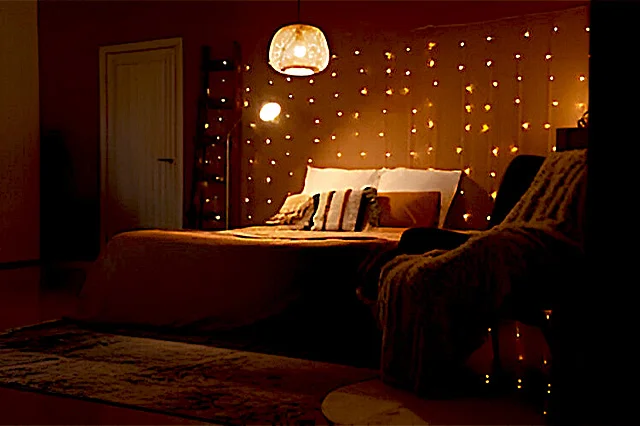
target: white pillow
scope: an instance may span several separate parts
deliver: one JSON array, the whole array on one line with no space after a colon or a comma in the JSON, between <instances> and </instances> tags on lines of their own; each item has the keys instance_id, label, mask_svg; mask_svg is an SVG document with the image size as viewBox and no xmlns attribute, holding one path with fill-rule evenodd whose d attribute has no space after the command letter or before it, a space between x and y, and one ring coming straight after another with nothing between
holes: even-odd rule
<instances>
[{"instance_id":1,"label":"white pillow","mask_svg":"<svg viewBox=\"0 0 640 426\"><path fill-rule=\"evenodd\" d=\"M393 192L412 192L435 191L441 192L441 207L439 219L439 227L442 227L455 194L456 193L462 172L460 170L412 169L402 167L391 169L383 168L378 187L378 193Z\"/></svg>"},{"instance_id":2,"label":"white pillow","mask_svg":"<svg viewBox=\"0 0 640 426\"><path fill-rule=\"evenodd\" d=\"M307 166L307 171L304 186L302 193L311 195L335 190L346 189L362 189L365 187L371 187L376 188L380 180L381 170L377 169L354 169L354 170L334 168L320 168Z\"/></svg>"}]
</instances>

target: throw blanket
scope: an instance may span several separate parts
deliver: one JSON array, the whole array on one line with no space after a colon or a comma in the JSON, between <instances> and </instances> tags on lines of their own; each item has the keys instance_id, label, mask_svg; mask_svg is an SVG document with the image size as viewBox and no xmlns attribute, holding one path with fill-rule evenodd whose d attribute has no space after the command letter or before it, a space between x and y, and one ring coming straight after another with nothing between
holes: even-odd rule
<instances>
[{"instance_id":1,"label":"throw blanket","mask_svg":"<svg viewBox=\"0 0 640 426\"><path fill-rule=\"evenodd\" d=\"M447 381L447 375L461 365L484 342L490 322L504 298L514 286L532 272L553 264L573 254L581 254L583 247L584 233L582 228L586 177L586 149L549 154L529 189L501 224L489 230L475 235L458 248L448 251L436 250L420 255L400 255L384 266L380 279L377 305L378 319L383 332L381 360L382 377L384 381L422 392Z\"/></svg>"}]
</instances>

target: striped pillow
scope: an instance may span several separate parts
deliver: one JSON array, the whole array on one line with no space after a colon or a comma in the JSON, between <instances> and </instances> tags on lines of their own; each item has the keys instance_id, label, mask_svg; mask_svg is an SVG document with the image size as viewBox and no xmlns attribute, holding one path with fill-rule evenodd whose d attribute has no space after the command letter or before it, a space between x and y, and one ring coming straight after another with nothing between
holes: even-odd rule
<instances>
[{"instance_id":1,"label":"striped pillow","mask_svg":"<svg viewBox=\"0 0 640 426\"><path fill-rule=\"evenodd\" d=\"M366 229L371 222L372 215L370 205L375 202L376 189L370 188L364 189L344 189L319 193L314 196L315 205L315 212L311 220L311 224L310 229L314 231L361 231Z\"/></svg>"}]
</instances>

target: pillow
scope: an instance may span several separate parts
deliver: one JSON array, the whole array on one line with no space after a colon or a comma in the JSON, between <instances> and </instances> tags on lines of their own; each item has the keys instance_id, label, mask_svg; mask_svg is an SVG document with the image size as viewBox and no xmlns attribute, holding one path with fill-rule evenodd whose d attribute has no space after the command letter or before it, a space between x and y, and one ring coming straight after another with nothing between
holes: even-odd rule
<instances>
[{"instance_id":1,"label":"pillow","mask_svg":"<svg viewBox=\"0 0 640 426\"><path fill-rule=\"evenodd\" d=\"M311 195L319 193L351 188L356 189L362 189L366 187L377 187L380 179L381 170L375 169L354 169L354 170L334 168L319 168L307 166L307 171L304 186L302 193Z\"/></svg>"},{"instance_id":2,"label":"pillow","mask_svg":"<svg viewBox=\"0 0 640 426\"><path fill-rule=\"evenodd\" d=\"M412 169L402 168L384 169L378 185L378 192L382 193L399 192L418 192L437 191L441 193L441 205L439 217L438 226L442 227L454 197L456 193L462 172L460 170Z\"/></svg>"},{"instance_id":3,"label":"pillow","mask_svg":"<svg viewBox=\"0 0 640 426\"><path fill-rule=\"evenodd\" d=\"M415 227L438 228L441 200L441 192L430 191L428 192L400 192L378 193L377 202L381 210L379 224L383 227L400 227L404 228Z\"/></svg>"},{"instance_id":4,"label":"pillow","mask_svg":"<svg viewBox=\"0 0 640 426\"><path fill-rule=\"evenodd\" d=\"M297 225L301 228L308 226L310 220L314 212L314 204L313 197L306 194L292 194L286 198L278 213L268 219L265 223L271 225Z\"/></svg>"},{"instance_id":5,"label":"pillow","mask_svg":"<svg viewBox=\"0 0 640 426\"><path fill-rule=\"evenodd\" d=\"M362 189L344 189L319 193L314 196L315 207L315 211L310 223L310 229L314 231L361 231L366 230L371 226L377 226L379 215L376 206L376 189L369 187Z\"/></svg>"}]
</instances>

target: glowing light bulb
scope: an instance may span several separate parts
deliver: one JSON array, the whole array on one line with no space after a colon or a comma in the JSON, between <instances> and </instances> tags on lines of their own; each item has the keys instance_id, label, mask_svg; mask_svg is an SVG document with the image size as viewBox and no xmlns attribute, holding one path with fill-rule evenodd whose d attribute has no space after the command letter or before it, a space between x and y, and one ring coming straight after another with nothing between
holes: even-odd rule
<instances>
[{"instance_id":1,"label":"glowing light bulb","mask_svg":"<svg viewBox=\"0 0 640 426\"><path fill-rule=\"evenodd\" d=\"M364 68L360 68L359 71L359 73L364 74L366 72Z\"/></svg>"},{"instance_id":2,"label":"glowing light bulb","mask_svg":"<svg viewBox=\"0 0 640 426\"><path fill-rule=\"evenodd\" d=\"M456 149L456 153L459 154L463 151L463 148L461 147L457 147Z\"/></svg>"},{"instance_id":3,"label":"glowing light bulb","mask_svg":"<svg viewBox=\"0 0 640 426\"><path fill-rule=\"evenodd\" d=\"M406 47L405 51L406 49L406 52L410 52L411 50L411 48L410 47Z\"/></svg>"},{"instance_id":4,"label":"glowing light bulb","mask_svg":"<svg viewBox=\"0 0 640 426\"><path fill-rule=\"evenodd\" d=\"M586 77L582 75L579 76L579 81L583 82L584 81L586 80Z\"/></svg>"},{"instance_id":5,"label":"glowing light bulb","mask_svg":"<svg viewBox=\"0 0 640 426\"><path fill-rule=\"evenodd\" d=\"M471 169L472 168L468 167L464 169L465 174L470 175L471 171Z\"/></svg>"},{"instance_id":6,"label":"glowing light bulb","mask_svg":"<svg viewBox=\"0 0 640 426\"><path fill-rule=\"evenodd\" d=\"M360 113L356 111L353 115L354 119L358 119L360 114L358 114Z\"/></svg>"},{"instance_id":7,"label":"glowing light bulb","mask_svg":"<svg viewBox=\"0 0 640 426\"><path fill-rule=\"evenodd\" d=\"M358 137L359 136L359 132L357 130L354 134L354 136Z\"/></svg>"},{"instance_id":8,"label":"glowing light bulb","mask_svg":"<svg viewBox=\"0 0 640 426\"><path fill-rule=\"evenodd\" d=\"M387 51L387 52L384 53L385 56L387 60L389 60L393 59L393 55L392 53Z\"/></svg>"},{"instance_id":9,"label":"glowing light bulb","mask_svg":"<svg viewBox=\"0 0 640 426\"><path fill-rule=\"evenodd\" d=\"M290 151L286 151L285 154L286 156L290 156L291 155Z\"/></svg>"},{"instance_id":10,"label":"glowing light bulb","mask_svg":"<svg viewBox=\"0 0 640 426\"><path fill-rule=\"evenodd\" d=\"M495 171L491 171L489 174L491 178L495 178L496 177L496 173Z\"/></svg>"},{"instance_id":11,"label":"glowing light bulb","mask_svg":"<svg viewBox=\"0 0 640 426\"><path fill-rule=\"evenodd\" d=\"M273 85L274 84L272 80L269 80L268 83L269 85Z\"/></svg>"},{"instance_id":12,"label":"glowing light bulb","mask_svg":"<svg viewBox=\"0 0 640 426\"><path fill-rule=\"evenodd\" d=\"M243 104L245 108L248 107L249 107L249 101L247 100L246 99L243 103Z\"/></svg>"},{"instance_id":13,"label":"glowing light bulb","mask_svg":"<svg viewBox=\"0 0 640 426\"><path fill-rule=\"evenodd\" d=\"M427 122L427 126L430 130L431 129L434 127L434 122L432 120L428 120Z\"/></svg>"},{"instance_id":14,"label":"glowing light bulb","mask_svg":"<svg viewBox=\"0 0 640 426\"><path fill-rule=\"evenodd\" d=\"M585 30L586 32L590 32L590 27L586 27Z\"/></svg>"},{"instance_id":15,"label":"glowing light bulb","mask_svg":"<svg viewBox=\"0 0 640 426\"><path fill-rule=\"evenodd\" d=\"M317 144L318 143L320 143L320 139L318 138L314 138L313 142Z\"/></svg>"},{"instance_id":16,"label":"glowing light bulb","mask_svg":"<svg viewBox=\"0 0 640 426\"><path fill-rule=\"evenodd\" d=\"M431 59L427 62L427 66L430 68L433 68L435 65L435 60Z\"/></svg>"},{"instance_id":17,"label":"glowing light bulb","mask_svg":"<svg viewBox=\"0 0 640 426\"><path fill-rule=\"evenodd\" d=\"M519 361L522 361L523 359L523 355L519 355L518 358Z\"/></svg>"},{"instance_id":18,"label":"glowing light bulb","mask_svg":"<svg viewBox=\"0 0 640 426\"><path fill-rule=\"evenodd\" d=\"M393 90L390 88L386 90L385 93L390 96L391 95L393 94Z\"/></svg>"},{"instance_id":19,"label":"glowing light bulb","mask_svg":"<svg viewBox=\"0 0 640 426\"><path fill-rule=\"evenodd\" d=\"M387 112L387 109L383 109L382 112L384 114L388 113Z\"/></svg>"},{"instance_id":20,"label":"glowing light bulb","mask_svg":"<svg viewBox=\"0 0 640 426\"><path fill-rule=\"evenodd\" d=\"M515 104L519 104L521 103L521 99L519 98L515 98L514 101Z\"/></svg>"},{"instance_id":21,"label":"glowing light bulb","mask_svg":"<svg viewBox=\"0 0 640 426\"><path fill-rule=\"evenodd\" d=\"M553 100L555 101L552 101L552 106L556 107L560 104L559 103L557 100Z\"/></svg>"},{"instance_id":22,"label":"glowing light bulb","mask_svg":"<svg viewBox=\"0 0 640 426\"><path fill-rule=\"evenodd\" d=\"M368 93L368 91L366 87L365 87L361 89L360 92L363 95L367 95Z\"/></svg>"},{"instance_id":23,"label":"glowing light bulb","mask_svg":"<svg viewBox=\"0 0 640 426\"><path fill-rule=\"evenodd\" d=\"M294 97L294 95L290 93L288 96L289 99L293 99Z\"/></svg>"},{"instance_id":24,"label":"glowing light bulb","mask_svg":"<svg viewBox=\"0 0 640 426\"><path fill-rule=\"evenodd\" d=\"M437 43L433 42L428 42L427 46L428 50L431 50L436 47Z\"/></svg>"},{"instance_id":25,"label":"glowing light bulb","mask_svg":"<svg viewBox=\"0 0 640 426\"><path fill-rule=\"evenodd\" d=\"M265 179L267 183L271 183L271 179L272 181L271 177L266 177L266 179Z\"/></svg>"},{"instance_id":26,"label":"glowing light bulb","mask_svg":"<svg viewBox=\"0 0 640 426\"><path fill-rule=\"evenodd\" d=\"M336 140L336 135L331 135L331 140Z\"/></svg>"},{"instance_id":27,"label":"glowing light bulb","mask_svg":"<svg viewBox=\"0 0 640 426\"><path fill-rule=\"evenodd\" d=\"M530 123L529 122L525 122L522 124L522 128L525 130L528 130L530 126Z\"/></svg>"},{"instance_id":28,"label":"glowing light bulb","mask_svg":"<svg viewBox=\"0 0 640 426\"><path fill-rule=\"evenodd\" d=\"M412 114L415 114L413 115L417 114L418 110L414 108L413 110L412 108Z\"/></svg>"},{"instance_id":29,"label":"glowing light bulb","mask_svg":"<svg viewBox=\"0 0 640 426\"><path fill-rule=\"evenodd\" d=\"M499 152L499 148L498 147L494 147L492 150L492 154L497 157Z\"/></svg>"},{"instance_id":30,"label":"glowing light bulb","mask_svg":"<svg viewBox=\"0 0 640 426\"><path fill-rule=\"evenodd\" d=\"M434 80L433 82L433 86L438 86L439 83L438 80Z\"/></svg>"},{"instance_id":31,"label":"glowing light bulb","mask_svg":"<svg viewBox=\"0 0 640 426\"><path fill-rule=\"evenodd\" d=\"M484 133L488 131L489 131L490 128L489 125L485 124L483 124L481 130L482 133Z\"/></svg>"},{"instance_id":32,"label":"glowing light bulb","mask_svg":"<svg viewBox=\"0 0 640 426\"><path fill-rule=\"evenodd\" d=\"M292 138L290 134L286 134L288 135L285 135L285 139L290 140Z\"/></svg>"},{"instance_id":33,"label":"glowing light bulb","mask_svg":"<svg viewBox=\"0 0 640 426\"><path fill-rule=\"evenodd\" d=\"M316 124L320 124L320 120L319 119L315 119L314 122Z\"/></svg>"},{"instance_id":34,"label":"glowing light bulb","mask_svg":"<svg viewBox=\"0 0 640 426\"><path fill-rule=\"evenodd\" d=\"M487 36L486 39L487 42L491 42L493 39L493 37L489 36Z\"/></svg>"},{"instance_id":35,"label":"glowing light bulb","mask_svg":"<svg viewBox=\"0 0 640 426\"><path fill-rule=\"evenodd\" d=\"M313 104L315 101L315 99L313 98L309 98L308 100L309 104Z\"/></svg>"},{"instance_id":36,"label":"glowing light bulb","mask_svg":"<svg viewBox=\"0 0 640 426\"><path fill-rule=\"evenodd\" d=\"M547 130L551 128L551 124L549 123L545 123L544 125L544 129L548 129Z\"/></svg>"},{"instance_id":37,"label":"glowing light bulb","mask_svg":"<svg viewBox=\"0 0 640 426\"><path fill-rule=\"evenodd\" d=\"M459 66L458 64L458 69L459 71L463 71L465 68L465 66L461 64Z\"/></svg>"},{"instance_id":38,"label":"glowing light bulb","mask_svg":"<svg viewBox=\"0 0 640 426\"><path fill-rule=\"evenodd\" d=\"M468 93L473 93L473 86L474 85L470 84L466 86L465 89Z\"/></svg>"},{"instance_id":39,"label":"glowing light bulb","mask_svg":"<svg viewBox=\"0 0 640 426\"><path fill-rule=\"evenodd\" d=\"M360 51L359 50L355 50L354 53L354 55L358 56L359 54L360 56Z\"/></svg>"},{"instance_id":40,"label":"glowing light bulb","mask_svg":"<svg viewBox=\"0 0 640 426\"><path fill-rule=\"evenodd\" d=\"M465 107L465 109L467 113L471 113L472 112L472 108L473 108L471 104L466 104Z\"/></svg>"},{"instance_id":41,"label":"glowing light bulb","mask_svg":"<svg viewBox=\"0 0 640 426\"><path fill-rule=\"evenodd\" d=\"M485 104L484 107L485 111L487 111L487 112L491 110L491 105L489 104Z\"/></svg>"},{"instance_id":42,"label":"glowing light bulb","mask_svg":"<svg viewBox=\"0 0 640 426\"><path fill-rule=\"evenodd\" d=\"M291 77L286 77L286 81L289 82L293 81L292 80Z\"/></svg>"},{"instance_id":43,"label":"glowing light bulb","mask_svg":"<svg viewBox=\"0 0 640 426\"><path fill-rule=\"evenodd\" d=\"M405 76L410 76L411 72L410 70L405 70Z\"/></svg>"},{"instance_id":44,"label":"glowing light bulb","mask_svg":"<svg viewBox=\"0 0 640 426\"><path fill-rule=\"evenodd\" d=\"M553 29L554 32L558 32L558 27L556 26L554 26Z\"/></svg>"},{"instance_id":45,"label":"glowing light bulb","mask_svg":"<svg viewBox=\"0 0 640 426\"><path fill-rule=\"evenodd\" d=\"M271 140L270 138L266 138L265 140L265 144L269 145L270 143L271 145Z\"/></svg>"},{"instance_id":46,"label":"glowing light bulb","mask_svg":"<svg viewBox=\"0 0 640 426\"><path fill-rule=\"evenodd\" d=\"M273 167L274 166L276 165L276 161L275 160L271 160L270 163Z\"/></svg>"},{"instance_id":47,"label":"glowing light bulb","mask_svg":"<svg viewBox=\"0 0 640 426\"><path fill-rule=\"evenodd\" d=\"M270 102L263 105L260 111L259 115L261 120L266 122L273 121L280 115L281 109L280 105L275 102Z\"/></svg>"},{"instance_id":48,"label":"glowing light bulb","mask_svg":"<svg viewBox=\"0 0 640 426\"><path fill-rule=\"evenodd\" d=\"M378 136L380 137L384 137L384 132L379 132Z\"/></svg>"},{"instance_id":49,"label":"glowing light bulb","mask_svg":"<svg viewBox=\"0 0 640 426\"><path fill-rule=\"evenodd\" d=\"M251 200L247 197L245 197L244 201L246 202L244 203L249 203L250 201Z\"/></svg>"},{"instance_id":50,"label":"glowing light bulb","mask_svg":"<svg viewBox=\"0 0 640 426\"><path fill-rule=\"evenodd\" d=\"M466 222L470 220L471 216L472 215L468 213L464 213L466 214L463 214L463 218L465 221Z\"/></svg>"},{"instance_id":51,"label":"glowing light bulb","mask_svg":"<svg viewBox=\"0 0 640 426\"><path fill-rule=\"evenodd\" d=\"M333 78L337 77L337 73L336 72L332 72L331 75L332 79Z\"/></svg>"},{"instance_id":52,"label":"glowing light bulb","mask_svg":"<svg viewBox=\"0 0 640 426\"><path fill-rule=\"evenodd\" d=\"M486 61L486 65L487 67L491 67L493 63L491 60L487 60L489 61Z\"/></svg>"},{"instance_id":53,"label":"glowing light bulb","mask_svg":"<svg viewBox=\"0 0 640 426\"><path fill-rule=\"evenodd\" d=\"M554 81L554 76L552 75L549 76L549 81Z\"/></svg>"},{"instance_id":54,"label":"glowing light bulb","mask_svg":"<svg viewBox=\"0 0 640 426\"><path fill-rule=\"evenodd\" d=\"M343 113L342 111L337 111L337 116L340 117L344 114Z\"/></svg>"},{"instance_id":55,"label":"glowing light bulb","mask_svg":"<svg viewBox=\"0 0 640 426\"><path fill-rule=\"evenodd\" d=\"M252 142L250 139L247 139L246 142L246 144L250 145Z\"/></svg>"},{"instance_id":56,"label":"glowing light bulb","mask_svg":"<svg viewBox=\"0 0 640 426\"><path fill-rule=\"evenodd\" d=\"M310 79L309 82L309 84L314 84L314 79Z\"/></svg>"},{"instance_id":57,"label":"glowing light bulb","mask_svg":"<svg viewBox=\"0 0 640 426\"><path fill-rule=\"evenodd\" d=\"M497 191L493 191L491 194L491 197L495 200L497 196Z\"/></svg>"},{"instance_id":58,"label":"glowing light bulb","mask_svg":"<svg viewBox=\"0 0 640 426\"><path fill-rule=\"evenodd\" d=\"M294 175L295 174L291 171L290 170L289 175L290 177Z\"/></svg>"},{"instance_id":59,"label":"glowing light bulb","mask_svg":"<svg viewBox=\"0 0 640 426\"><path fill-rule=\"evenodd\" d=\"M417 155L416 151L410 151L410 156L415 157Z\"/></svg>"},{"instance_id":60,"label":"glowing light bulb","mask_svg":"<svg viewBox=\"0 0 640 426\"><path fill-rule=\"evenodd\" d=\"M497 88L499 84L499 82L497 81L493 81L492 84L493 87Z\"/></svg>"},{"instance_id":61,"label":"glowing light bulb","mask_svg":"<svg viewBox=\"0 0 640 426\"><path fill-rule=\"evenodd\" d=\"M405 95L409 93L410 89L408 87L404 87L402 90L402 94Z\"/></svg>"},{"instance_id":62,"label":"glowing light bulb","mask_svg":"<svg viewBox=\"0 0 640 426\"><path fill-rule=\"evenodd\" d=\"M307 160L309 164L313 163L313 159L311 158L310 158Z\"/></svg>"},{"instance_id":63,"label":"glowing light bulb","mask_svg":"<svg viewBox=\"0 0 640 426\"><path fill-rule=\"evenodd\" d=\"M417 130L414 126L411 130L412 135L413 134L416 134L417 132Z\"/></svg>"},{"instance_id":64,"label":"glowing light bulb","mask_svg":"<svg viewBox=\"0 0 640 426\"><path fill-rule=\"evenodd\" d=\"M465 131L469 132L471 129L471 124L466 124L464 128L465 130Z\"/></svg>"},{"instance_id":65,"label":"glowing light bulb","mask_svg":"<svg viewBox=\"0 0 640 426\"><path fill-rule=\"evenodd\" d=\"M514 147L511 147L510 151L513 153L517 153L519 149L517 146L512 146Z\"/></svg>"},{"instance_id":66,"label":"glowing light bulb","mask_svg":"<svg viewBox=\"0 0 640 426\"><path fill-rule=\"evenodd\" d=\"M552 57L552 55L550 54L546 54L545 56L545 60L550 60Z\"/></svg>"},{"instance_id":67,"label":"glowing light bulb","mask_svg":"<svg viewBox=\"0 0 640 426\"><path fill-rule=\"evenodd\" d=\"M524 33L524 37L527 38L531 37L530 36L530 32L528 31L527 31Z\"/></svg>"},{"instance_id":68,"label":"glowing light bulb","mask_svg":"<svg viewBox=\"0 0 640 426\"><path fill-rule=\"evenodd\" d=\"M386 71L387 74L391 74L392 73L392 69L391 68L387 68Z\"/></svg>"},{"instance_id":69,"label":"glowing light bulb","mask_svg":"<svg viewBox=\"0 0 640 426\"><path fill-rule=\"evenodd\" d=\"M339 158L343 157L342 156L342 153L341 152L337 152L336 156Z\"/></svg>"},{"instance_id":70,"label":"glowing light bulb","mask_svg":"<svg viewBox=\"0 0 640 426\"><path fill-rule=\"evenodd\" d=\"M390 152L386 152L385 155L385 157L389 158L391 155L391 153Z\"/></svg>"},{"instance_id":71,"label":"glowing light bulb","mask_svg":"<svg viewBox=\"0 0 640 426\"><path fill-rule=\"evenodd\" d=\"M367 154L367 153L363 151L361 153L360 151L360 155L363 159Z\"/></svg>"},{"instance_id":72,"label":"glowing light bulb","mask_svg":"<svg viewBox=\"0 0 640 426\"><path fill-rule=\"evenodd\" d=\"M465 42L464 41L460 41L459 44L460 47L464 47L465 46Z\"/></svg>"},{"instance_id":73,"label":"glowing light bulb","mask_svg":"<svg viewBox=\"0 0 640 426\"><path fill-rule=\"evenodd\" d=\"M207 129L209 128L209 124L207 123L205 123L204 128Z\"/></svg>"},{"instance_id":74,"label":"glowing light bulb","mask_svg":"<svg viewBox=\"0 0 640 426\"><path fill-rule=\"evenodd\" d=\"M521 75L517 75L516 78L518 81L522 81L523 77Z\"/></svg>"},{"instance_id":75,"label":"glowing light bulb","mask_svg":"<svg viewBox=\"0 0 640 426\"><path fill-rule=\"evenodd\" d=\"M516 53L514 56L514 58L518 60L521 59L521 55L520 53Z\"/></svg>"},{"instance_id":76,"label":"glowing light bulb","mask_svg":"<svg viewBox=\"0 0 640 426\"><path fill-rule=\"evenodd\" d=\"M250 87L246 87L245 90L246 92L250 92L251 91Z\"/></svg>"}]
</instances>

